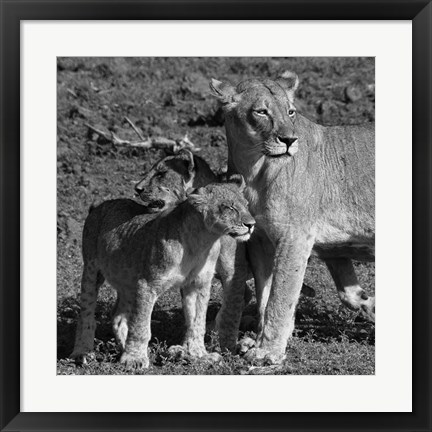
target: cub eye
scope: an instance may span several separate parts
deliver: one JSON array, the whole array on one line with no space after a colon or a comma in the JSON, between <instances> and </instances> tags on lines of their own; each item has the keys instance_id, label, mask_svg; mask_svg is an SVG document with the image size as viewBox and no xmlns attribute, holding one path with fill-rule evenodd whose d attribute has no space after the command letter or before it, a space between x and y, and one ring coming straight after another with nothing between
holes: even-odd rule
<instances>
[{"instance_id":1,"label":"cub eye","mask_svg":"<svg viewBox=\"0 0 432 432\"><path fill-rule=\"evenodd\" d=\"M288 110L288 115L291 117L295 116L296 112L296 110L291 108L291 109Z\"/></svg>"},{"instance_id":2,"label":"cub eye","mask_svg":"<svg viewBox=\"0 0 432 432\"><path fill-rule=\"evenodd\" d=\"M259 110L254 110L255 113L260 116L268 116L268 111L265 109L257 109Z\"/></svg>"},{"instance_id":3,"label":"cub eye","mask_svg":"<svg viewBox=\"0 0 432 432\"><path fill-rule=\"evenodd\" d=\"M222 209L226 211L227 210L233 211L235 212L236 210L234 206L235 205L223 204L222 205Z\"/></svg>"}]
</instances>

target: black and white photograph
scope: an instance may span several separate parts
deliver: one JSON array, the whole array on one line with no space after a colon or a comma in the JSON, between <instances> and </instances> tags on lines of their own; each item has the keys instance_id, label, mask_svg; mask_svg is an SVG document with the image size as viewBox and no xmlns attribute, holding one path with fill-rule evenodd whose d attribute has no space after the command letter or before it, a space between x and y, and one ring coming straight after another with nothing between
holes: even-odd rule
<instances>
[{"instance_id":1,"label":"black and white photograph","mask_svg":"<svg viewBox=\"0 0 432 432\"><path fill-rule=\"evenodd\" d=\"M375 375L375 58L365 57L57 57L57 375Z\"/></svg>"}]
</instances>

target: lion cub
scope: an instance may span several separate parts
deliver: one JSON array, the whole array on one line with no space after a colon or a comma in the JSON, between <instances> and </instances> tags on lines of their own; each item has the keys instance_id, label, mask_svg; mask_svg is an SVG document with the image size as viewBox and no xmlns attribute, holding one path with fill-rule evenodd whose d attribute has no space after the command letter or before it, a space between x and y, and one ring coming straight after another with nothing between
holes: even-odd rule
<instances>
[{"instance_id":1,"label":"lion cub","mask_svg":"<svg viewBox=\"0 0 432 432\"><path fill-rule=\"evenodd\" d=\"M83 255L84 265L81 288L81 312L78 324L74 351L70 356L80 361L85 361L85 355L92 350L96 324L94 316L98 289L105 279L117 290L118 296L117 308L113 322L114 333L123 350L120 361L128 367L139 368L150 366L147 351L150 335L151 312L158 297L167 290L176 287L183 289L184 303L191 303L192 307L185 310L187 329L183 349L191 356L202 357L207 355L204 343L205 319L211 284L220 247L219 239L227 234L239 241L249 240L255 223L247 208L247 203L242 194L244 183L241 176L233 176L227 184L211 184L189 195L187 199L171 210L156 214L148 214L146 208L131 200L121 199L106 201L92 210L86 219L83 235Z\"/></svg>"}]
</instances>

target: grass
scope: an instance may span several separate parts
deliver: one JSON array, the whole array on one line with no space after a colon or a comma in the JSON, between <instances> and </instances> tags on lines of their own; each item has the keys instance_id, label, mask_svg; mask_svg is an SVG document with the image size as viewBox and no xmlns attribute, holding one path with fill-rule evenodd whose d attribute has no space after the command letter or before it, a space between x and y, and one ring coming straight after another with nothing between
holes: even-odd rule
<instances>
[{"instance_id":1,"label":"grass","mask_svg":"<svg viewBox=\"0 0 432 432\"><path fill-rule=\"evenodd\" d=\"M324 267L320 262L316 261L309 266L306 282L315 287L318 295L314 298L301 297L296 317L296 329L287 349L287 360L283 365L275 367L266 367L258 364L251 365L244 361L242 357L228 353L223 353L223 363L213 364L198 360L172 358L168 353L168 346L181 343L184 327L180 296L176 291L167 292L156 304L152 317L152 339L149 346L151 367L147 370L137 371L127 370L118 363L120 351L113 338L110 322L112 308L115 302L115 292L106 284L101 288L96 312L97 326L94 352L87 365L77 366L66 357L72 352L76 321L79 313L79 304L76 295L64 297L58 305L58 374L66 375L75 374L82 375L105 374L109 375L124 374L173 374L177 375L200 374L212 375L249 374L354 375L374 374L375 339L374 334L374 325L365 321L355 313L342 307ZM219 283L215 281L208 312L208 322L210 328L220 306L222 291ZM206 336L206 345L209 352L220 352L216 333L209 330ZM253 316L256 310L255 298L246 308L244 315L248 317ZM368 277L368 265L357 265L357 272ZM326 282L317 287L317 277ZM240 334L255 337L253 332L243 332Z\"/></svg>"}]
</instances>

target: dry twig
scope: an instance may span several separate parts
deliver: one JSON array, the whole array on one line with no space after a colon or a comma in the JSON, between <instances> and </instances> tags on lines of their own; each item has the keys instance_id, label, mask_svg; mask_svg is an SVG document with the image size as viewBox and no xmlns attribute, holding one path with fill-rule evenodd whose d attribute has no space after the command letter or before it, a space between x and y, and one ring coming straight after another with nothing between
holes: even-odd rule
<instances>
[{"instance_id":1,"label":"dry twig","mask_svg":"<svg viewBox=\"0 0 432 432\"><path fill-rule=\"evenodd\" d=\"M126 116L124 118L129 124L138 136L139 137L141 141L145 141L145 139L142 134L132 121Z\"/></svg>"},{"instance_id":2,"label":"dry twig","mask_svg":"<svg viewBox=\"0 0 432 432\"><path fill-rule=\"evenodd\" d=\"M199 151L200 149L193 144L186 135L182 139L177 141L163 137L157 137L145 139L139 131L130 120L126 118L129 123L140 138L140 141L131 141L122 139L113 132L105 132L87 123L85 125L89 130L104 138L107 141L119 146L125 146L148 149L151 148L163 149L173 153L176 153L182 149L187 148L194 151Z\"/></svg>"}]
</instances>

